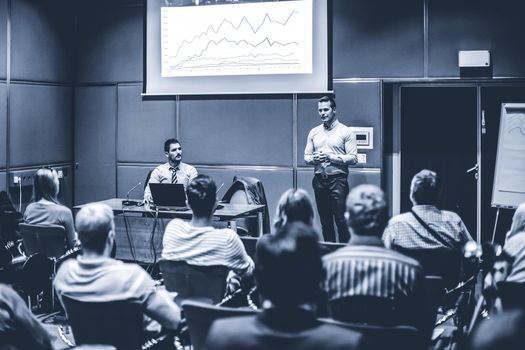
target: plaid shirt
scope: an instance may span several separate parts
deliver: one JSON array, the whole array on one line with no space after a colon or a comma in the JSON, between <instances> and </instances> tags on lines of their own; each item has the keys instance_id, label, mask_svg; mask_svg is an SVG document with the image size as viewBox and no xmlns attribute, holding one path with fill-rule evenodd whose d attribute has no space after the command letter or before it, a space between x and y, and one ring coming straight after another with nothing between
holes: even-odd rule
<instances>
[{"instance_id":1,"label":"plaid shirt","mask_svg":"<svg viewBox=\"0 0 525 350\"><path fill-rule=\"evenodd\" d=\"M407 249L430 249L443 248L443 244L438 240L421 225L411 212L395 216L390 220L388 225L383 234L383 240L386 247L390 248L399 247ZM420 218L436 231L447 244L449 248L461 248L468 241L472 240L471 236L460 217L455 212L440 210L434 206L428 205L417 205L412 208Z\"/></svg>"}]
</instances>

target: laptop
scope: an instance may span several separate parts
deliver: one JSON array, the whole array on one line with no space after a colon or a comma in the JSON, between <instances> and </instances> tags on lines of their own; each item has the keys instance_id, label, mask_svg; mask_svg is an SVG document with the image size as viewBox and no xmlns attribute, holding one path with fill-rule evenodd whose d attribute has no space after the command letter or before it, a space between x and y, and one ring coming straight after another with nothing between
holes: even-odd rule
<instances>
[{"instance_id":1,"label":"laptop","mask_svg":"<svg viewBox=\"0 0 525 350\"><path fill-rule=\"evenodd\" d=\"M186 196L185 189L183 184L172 184L150 183L149 185L153 201L156 206L161 210L189 210L186 204Z\"/></svg>"}]
</instances>

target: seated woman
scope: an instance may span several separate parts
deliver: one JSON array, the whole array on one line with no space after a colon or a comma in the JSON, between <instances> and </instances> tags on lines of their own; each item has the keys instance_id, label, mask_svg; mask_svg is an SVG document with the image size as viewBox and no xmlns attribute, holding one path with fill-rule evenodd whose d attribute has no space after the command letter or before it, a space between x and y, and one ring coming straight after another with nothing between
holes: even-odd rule
<instances>
[{"instance_id":1,"label":"seated woman","mask_svg":"<svg viewBox=\"0 0 525 350\"><path fill-rule=\"evenodd\" d=\"M309 196L305 190L298 188L297 190L291 189L284 192L280 198L276 211L274 222L275 231L278 231L288 223L295 222L301 222L309 226L312 226L314 214L312 202Z\"/></svg>"},{"instance_id":2,"label":"seated woman","mask_svg":"<svg viewBox=\"0 0 525 350\"><path fill-rule=\"evenodd\" d=\"M72 213L70 209L64 206L59 203L57 197L59 190L59 181L57 172L54 169L42 168L36 172L34 179L33 198L34 202L28 205L24 214L24 222L28 224L53 225L59 225L65 227L67 242L67 249L73 248L77 242L77 236L75 231Z\"/></svg>"},{"instance_id":3,"label":"seated woman","mask_svg":"<svg viewBox=\"0 0 525 350\"><path fill-rule=\"evenodd\" d=\"M506 280L512 282L516 282L525 283L525 203L522 203L516 210L513 217L511 228L507 234L504 250L513 260L510 273Z\"/></svg>"}]
</instances>

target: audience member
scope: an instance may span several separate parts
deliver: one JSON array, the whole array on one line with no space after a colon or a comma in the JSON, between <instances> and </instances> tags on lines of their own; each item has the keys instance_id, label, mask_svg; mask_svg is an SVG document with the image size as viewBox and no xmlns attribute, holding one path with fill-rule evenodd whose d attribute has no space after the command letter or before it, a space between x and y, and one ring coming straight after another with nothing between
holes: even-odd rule
<instances>
[{"instance_id":1,"label":"audience member","mask_svg":"<svg viewBox=\"0 0 525 350\"><path fill-rule=\"evenodd\" d=\"M296 222L301 222L311 226L312 224L314 214L312 202L309 196L305 190L300 188L296 189L289 189L282 194L279 200L276 211L274 222L274 227L276 231L284 227L287 223Z\"/></svg>"},{"instance_id":2,"label":"audience member","mask_svg":"<svg viewBox=\"0 0 525 350\"><path fill-rule=\"evenodd\" d=\"M384 247L381 237L388 220L388 211L386 199L382 190L373 185L360 185L351 191L347 199L345 216L351 232L351 238L347 246L323 257L327 275L325 283L325 288L329 302L349 300L353 297L378 297L377 303L381 300L392 300L398 307L398 314L395 320L405 321L415 326L419 326L421 305L423 297L422 285L423 281L423 271L418 262L397 252ZM372 320L379 323L387 322L387 315L378 315L382 319Z\"/></svg>"},{"instance_id":3,"label":"audience member","mask_svg":"<svg viewBox=\"0 0 525 350\"><path fill-rule=\"evenodd\" d=\"M205 266L218 265L227 267L240 276L251 275L254 267L253 261L248 255L238 235L229 228L216 229L212 226L213 214L217 205L216 192L216 184L209 176L199 175L189 183L186 190L188 205L194 213L190 222L179 219L173 219L167 226L163 238L162 259L185 262L190 265Z\"/></svg>"},{"instance_id":4,"label":"audience member","mask_svg":"<svg viewBox=\"0 0 525 350\"><path fill-rule=\"evenodd\" d=\"M514 309L516 310L506 311L484 320L473 332L470 337L470 350L520 350L524 348L525 342L525 332L522 331L525 327L525 312L521 309Z\"/></svg>"},{"instance_id":5,"label":"audience member","mask_svg":"<svg viewBox=\"0 0 525 350\"><path fill-rule=\"evenodd\" d=\"M140 266L123 262L110 258L110 254L115 237L113 213L110 207L104 204L94 203L87 205L80 210L76 217L76 225L83 248L83 254L74 259L70 259L64 262L59 269L54 281L54 286L60 300L63 296L82 302L99 302L122 301L138 302L142 304L146 315L157 321L166 328L174 329L178 326L180 319L180 310L165 290L157 289L153 280Z\"/></svg>"},{"instance_id":6,"label":"audience member","mask_svg":"<svg viewBox=\"0 0 525 350\"><path fill-rule=\"evenodd\" d=\"M168 160L169 161L156 167L151 173L144 191L144 201L151 202L152 198L149 183L165 183L169 184L176 183L182 184L186 187L188 183L198 175L197 170L192 166L182 162L182 148L181 143L176 139L172 138L165 141L164 146L164 152Z\"/></svg>"},{"instance_id":7,"label":"audience member","mask_svg":"<svg viewBox=\"0 0 525 350\"><path fill-rule=\"evenodd\" d=\"M320 286L324 275L316 233L311 227L296 221L287 225L275 234L261 237L257 246L255 274L259 291L268 306L257 316L238 317L219 320L213 324L206 342L206 350L279 349L293 350L298 349L355 349L360 347L361 336L356 332L333 325L323 324L315 319L315 301L320 292Z\"/></svg>"},{"instance_id":8,"label":"audience member","mask_svg":"<svg viewBox=\"0 0 525 350\"><path fill-rule=\"evenodd\" d=\"M77 244L77 236L74 227L73 216L70 209L60 204L57 198L59 191L59 180L57 172L53 169L47 168L41 168L36 173L34 177L33 198L34 202L28 205L24 214L24 221L28 224L53 225L59 225L65 227L67 242L67 248L71 249Z\"/></svg>"},{"instance_id":9,"label":"audience member","mask_svg":"<svg viewBox=\"0 0 525 350\"><path fill-rule=\"evenodd\" d=\"M0 349L18 349L22 350L29 349L41 350L53 348L50 335L33 315L19 295L12 289L6 285L0 283Z\"/></svg>"},{"instance_id":10,"label":"audience member","mask_svg":"<svg viewBox=\"0 0 525 350\"><path fill-rule=\"evenodd\" d=\"M506 280L512 282L520 282L525 283L525 203L522 203L516 210L514 214L510 230L507 234L507 240L504 246L504 251L512 258L513 262L510 269L510 272Z\"/></svg>"},{"instance_id":11,"label":"audience member","mask_svg":"<svg viewBox=\"0 0 525 350\"><path fill-rule=\"evenodd\" d=\"M444 248L461 250L465 243L472 239L466 227L461 219L456 213L438 209L437 204L441 186L438 176L435 172L428 170L422 170L414 176L411 183L410 198L413 205L411 212L398 215L391 219L383 235L384 244L389 248L416 249L429 249Z\"/></svg>"}]
</instances>

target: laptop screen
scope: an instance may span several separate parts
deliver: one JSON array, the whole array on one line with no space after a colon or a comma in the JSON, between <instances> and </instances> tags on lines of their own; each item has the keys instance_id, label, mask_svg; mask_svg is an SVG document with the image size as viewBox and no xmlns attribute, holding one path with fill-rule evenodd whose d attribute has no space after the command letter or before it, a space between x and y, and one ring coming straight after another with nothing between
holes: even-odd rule
<instances>
[{"instance_id":1,"label":"laptop screen","mask_svg":"<svg viewBox=\"0 0 525 350\"><path fill-rule=\"evenodd\" d=\"M186 195L184 187L182 184L169 184L151 183L149 184L154 204L158 206L186 207Z\"/></svg>"}]
</instances>

